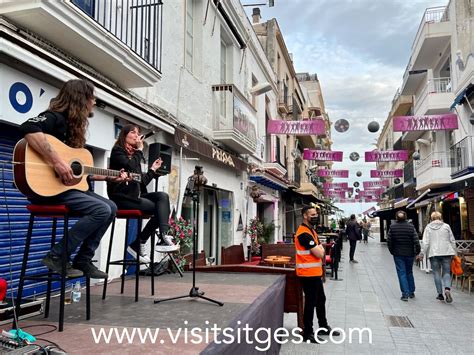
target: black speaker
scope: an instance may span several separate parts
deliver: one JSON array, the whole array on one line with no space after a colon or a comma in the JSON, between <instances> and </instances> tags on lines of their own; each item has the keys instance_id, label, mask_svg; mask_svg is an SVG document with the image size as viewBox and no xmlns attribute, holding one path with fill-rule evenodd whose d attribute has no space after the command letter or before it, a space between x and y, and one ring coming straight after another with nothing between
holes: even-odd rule
<instances>
[{"instance_id":1,"label":"black speaker","mask_svg":"<svg viewBox=\"0 0 474 355\"><path fill-rule=\"evenodd\" d=\"M148 166L150 168L154 161L159 158L163 161L161 166L158 170L159 173L164 174L169 174L171 169L172 155L173 147L160 143L154 143L149 145Z\"/></svg>"}]
</instances>

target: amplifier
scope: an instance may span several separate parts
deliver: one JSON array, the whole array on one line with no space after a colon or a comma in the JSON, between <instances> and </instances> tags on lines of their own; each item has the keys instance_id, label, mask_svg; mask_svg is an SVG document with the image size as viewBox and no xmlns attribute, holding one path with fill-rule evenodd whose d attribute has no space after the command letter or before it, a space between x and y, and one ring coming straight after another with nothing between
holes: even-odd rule
<instances>
[{"instance_id":1,"label":"amplifier","mask_svg":"<svg viewBox=\"0 0 474 355\"><path fill-rule=\"evenodd\" d=\"M23 319L35 316L43 313L44 300L39 300L25 299L21 305L19 314L17 314L18 320ZM11 302L6 302L8 303L0 305L0 325L7 324L13 321L13 310L14 308Z\"/></svg>"}]
</instances>

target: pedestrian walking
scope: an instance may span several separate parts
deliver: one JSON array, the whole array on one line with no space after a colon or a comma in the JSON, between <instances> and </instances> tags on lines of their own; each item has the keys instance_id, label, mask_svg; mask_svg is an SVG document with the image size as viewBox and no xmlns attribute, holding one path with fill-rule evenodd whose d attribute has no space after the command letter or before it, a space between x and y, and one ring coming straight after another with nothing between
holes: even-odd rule
<instances>
[{"instance_id":1,"label":"pedestrian walking","mask_svg":"<svg viewBox=\"0 0 474 355\"><path fill-rule=\"evenodd\" d=\"M364 245L368 243L369 229L370 228L369 226L370 222L369 224L365 219L362 224L362 233Z\"/></svg>"},{"instance_id":2,"label":"pedestrian walking","mask_svg":"<svg viewBox=\"0 0 474 355\"><path fill-rule=\"evenodd\" d=\"M356 220L356 218L354 214L352 214L348 223L347 222L346 230L346 234L350 244L350 250L349 252L350 262L354 263L358 263L358 261L354 259L355 249L356 251L357 240L361 240L361 236L360 227Z\"/></svg>"},{"instance_id":3,"label":"pedestrian walking","mask_svg":"<svg viewBox=\"0 0 474 355\"><path fill-rule=\"evenodd\" d=\"M415 257L420 253L421 249L417 232L413 224L408 222L406 213L403 211L398 211L396 214L396 220L390 227L387 240L388 249L393 256L402 295L401 300L406 302L410 298L415 298L415 283L413 273L413 266Z\"/></svg>"},{"instance_id":4,"label":"pedestrian walking","mask_svg":"<svg viewBox=\"0 0 474 355\"><path fill-rule=\"evenodd\" d=\"M451 281L450 268L452 257L457 254L455 239L450 226L442 221L442 216L440 212L433 212L431 215L431 222L426 227L423 234L423 254L429 258L434 277L435 286L438 294L437 299L443 301L444 299L448 303L452 303L451 286ZM444 297L443 294L443 284L444 286Z\"/></svg>"}]
</instances>

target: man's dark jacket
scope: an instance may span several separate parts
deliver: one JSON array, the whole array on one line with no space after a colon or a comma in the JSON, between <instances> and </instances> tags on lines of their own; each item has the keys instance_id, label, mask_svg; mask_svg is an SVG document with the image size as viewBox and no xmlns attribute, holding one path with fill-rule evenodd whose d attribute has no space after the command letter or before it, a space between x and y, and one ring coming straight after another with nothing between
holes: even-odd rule
<instances>
[{"instance_id":1,"label":"man's dark jacket","mask_svg":"<svg viewBox=\"0 0 474 355\"><path fill-rule=\"evenodd\" d=\"M420 245L419 238L414 226L410 223L406 221L401 221L399 222L394 222L390 227L388 234L387 242L388 248L391 254L395 256L417 256L420 252Z\"/></svg>"},{"instance_id":2,"label":"man's dark jacket","mask_svg":"<svg viewBox=\"0 0 474 355\"><path fill-rule=\"evenodd\" d=\"M357 240L361 239L360 227L356 220L352 220L352 219L347 223L346 230L346 234L349 240Z\"/></svg>"}]
</instances>

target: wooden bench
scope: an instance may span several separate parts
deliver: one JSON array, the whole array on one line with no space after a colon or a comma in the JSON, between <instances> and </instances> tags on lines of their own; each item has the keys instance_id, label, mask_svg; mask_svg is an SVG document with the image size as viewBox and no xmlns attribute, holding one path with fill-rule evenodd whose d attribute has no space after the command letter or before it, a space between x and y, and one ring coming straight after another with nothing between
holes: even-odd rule
<instances>
[{"instance_id":1,"label":"wooden bench","mask_svg":"<svg viewBox=\"0 0 474 355\"><path fill-rule=\"evenodd\" d=\"M234 245L227 247L221 247L221 265L243 264L246 260L244 254L243 245L242 243L239 245Z\"/></svg>"},{"instance_id":2,"label":"wooden bench","mask_svg":"<svg viewBox=\"0 0 474 355\"><path fill-rule=\"evenodd\" d=\"M203 266L207 266L205 252L203 249L201 252L197 254L196 263L196 267ZM185 263L184 268L186 271L192 270L193 257L193 253L190 253L183 256L186 261L186 265Z\"/></svg>"}]
</instances>

